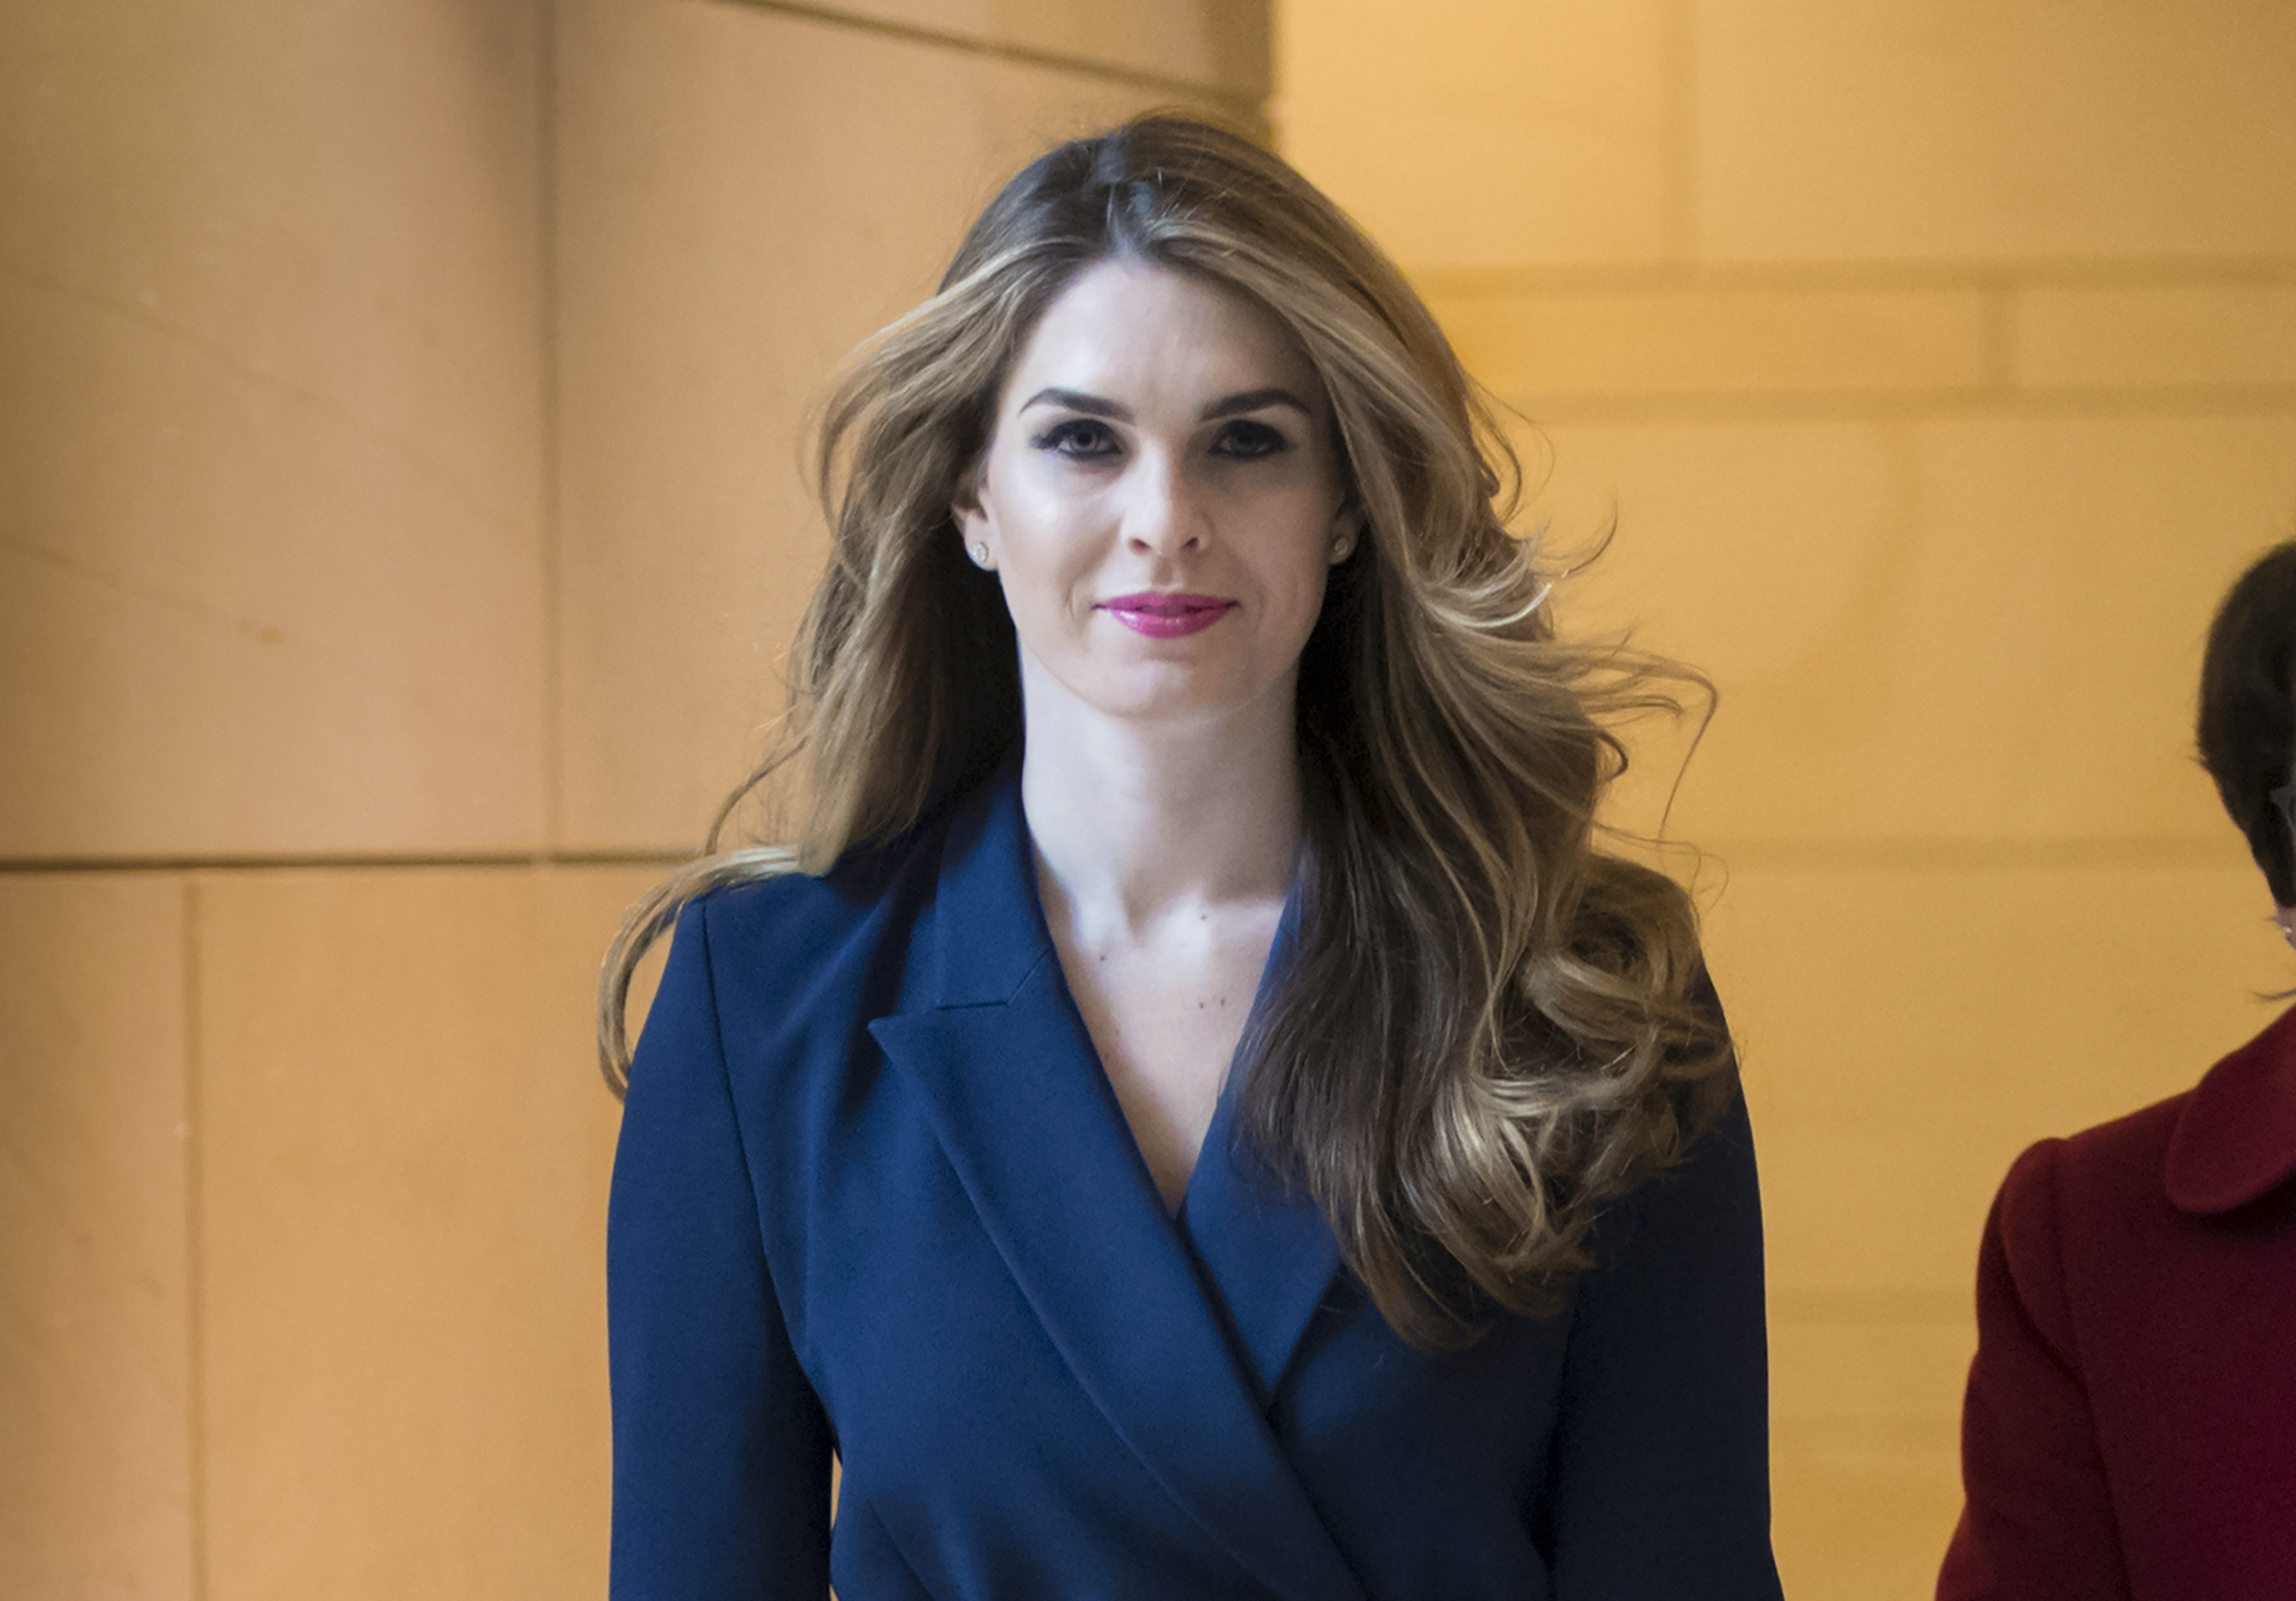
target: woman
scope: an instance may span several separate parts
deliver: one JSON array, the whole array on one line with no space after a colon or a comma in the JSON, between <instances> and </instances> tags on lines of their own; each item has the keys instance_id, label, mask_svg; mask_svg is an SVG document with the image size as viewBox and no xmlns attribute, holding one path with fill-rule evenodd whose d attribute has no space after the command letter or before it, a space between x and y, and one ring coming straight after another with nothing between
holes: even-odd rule
<instances>
[{"instance_id":1,"label":"woman","mask_svg":"<svg viewBox=\"0 0 2296 1601\"><path fill-rule=\"evenodd\" d=\"M810 610L795 689L810 804L800 853L734 852L664 886L609 963L609 1078L630 961L674 913L678 932L629 1080L610 1230L618 1596L881 1597L1770 1597L1759 1228L1751 1153L1726 1034L1700 973L1692 908L1677 887L1589 849L1592 810L1620 757L1596 718L1660 699L1646 669L1555 641L1533 554L1503 530L1490 434L1443 339L1395 271L1321 194L1250 143L1182 117L1152 117L1058 149L1018 176L971 229L937 296L868 346L826 410L822 472L834 554Z\"/></svg>"},{"instance_id":2,"label":"woman","mask_svg":"<svg viewBox=\"0 0 2296 1601\"><path fill-rule=\"evenodd\" d=\"M1967 1503L1945 1561L1938 1595L1951 1601L2045 1596L2200 1601L2296 1594L2296 1009L2210 1069L2195 1088L2098 1128L2033 1145L2011 1168L1985 1229L1978 1280L1979 1343L1964 1407L1964 1470ZM2267 553L2231 589L2212 628L2204 661L2199 717L2199 752L2273 892L2281 934L2296 942L2296 541Z\"/></svg>"}]
</instances>

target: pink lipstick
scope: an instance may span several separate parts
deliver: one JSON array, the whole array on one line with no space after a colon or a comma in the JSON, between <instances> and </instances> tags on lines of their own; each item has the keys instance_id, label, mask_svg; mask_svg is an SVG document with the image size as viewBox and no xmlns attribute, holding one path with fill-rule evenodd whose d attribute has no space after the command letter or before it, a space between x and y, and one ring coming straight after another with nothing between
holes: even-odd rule
<instances>
[{"instance_id":1,"label":"pink lipstick","mask_svg":"<svg viewBox=\"0 0 2296 1601\"><path fill-rule=\"evenodd\" d=\"M1226 598L1182 593L1144 592L1111 598L1099 605L1128 628L1151 638L1175 638L1207 628L1225 616L1237 603Z\"/></svg>"}]
</instances>

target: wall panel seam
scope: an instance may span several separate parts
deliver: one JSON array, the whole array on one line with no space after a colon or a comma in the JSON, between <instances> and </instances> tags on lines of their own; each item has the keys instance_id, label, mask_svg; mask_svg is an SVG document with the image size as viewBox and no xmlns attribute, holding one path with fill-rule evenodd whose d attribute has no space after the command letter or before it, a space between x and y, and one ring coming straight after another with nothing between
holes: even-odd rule
<instances>
[{"instance_id":1,"label":"wall panel seam","mask_svg":"<svg viewBox=\"0 0 2296 1601\"><path fill-rule=\"evenodd\" d=\"M551 868L672 867L695 859L700 853L691 850L548 850L544 852L490 851L419 854L376 853L283 853L274 855L0 858L0 876L20 875L264 872L318 870L382 871L474 868L519 870Z\"/></svg>"},{"instance_id":2,"label":"wall panel seam","mask_svg":"<svg viewBox=\"0 0 2296 1601\"><path fill-rule=\"evenodd\" d=\"M1586 423L1664 423L1730 425L1763 423L1956 421L1975 418L2064 421L2148 418L2267 421L2296 418L2296 385L2102 385L1997 389L1973 383L1954 389L1760 389L1659 390L1622 389L1610 391L1540 393L1500 390L1495 395L1502 408L1520 422L1534 426Z\"/></svg>"},{"instance_id":3,"label":"wall panel seam","mask_svg":"<svg viewBox=\"0 0 2296 1601\"><path fill-rule=\"evenodd\" d=\"M187 1505L191 1601L204 1601L210 1592L208 1556L208 1440L206 1392L206 1316L204 1285L202 1014L199 883L187 876L181 883L181 967L183 988L183 1082L185 1284Z\"/></svg>"},{"instance_id":4,"label":"wall panel seam","mask_svg":"<svg viewBox=\"0 0 2296 1601\"><path fill-rule=\"evenodd\" d=\"M1911 836L1821 839L1710 836L1700 841L1697 852L1703 861L1723 869L1859 873L2074 872L2144 870L2227 870L2245 865L2245 851L2236 836L2135 835L1932 838Z\"/></svg>"},{"instance_id":5,"label":"wall panel seam","mask_svg":"<svg viewBox=\"0 0 2296 1601\"><path fill-rule=\"evenodd\" d=\"M538 395L541 469L539 484L542 681L540 753L544 841L554 847L564 838L564 558L562 525L562 447L559 346L561 328L558 242L557 0L537 0L537 230Z\"/></svg>"},{"instance_id":6,"label":"wall panel seam","mask_svg":"<svg viewBox=\"0 0 2296 1601\"><path fill-rule=\"evenodd\" d=\"M2296 258L2192 258L2146 261L1973 258L1949 259L1595 261L1477 266L1427 261L1404 264L1407 274L1422 293L1441 296L1764 291L1798 293L2026 290L2264 289L2296 287Z\"/></svg>"},{"instance_id":7,"label":"wall panel seam","mask_svg":"<svg viewBox=\"0 0 2296 1601\"><path fill-rule=\"evenodd\" d=\"M2243 860L2238 841L2196 835L1975 837L1870 836L1818 840L1712 835L1699 842L1702 857L1750 866L1860 870L1878 866L1958 871L1972 867L2109 868L2133 866L2204 866ZM231 858L68 859L0 862L0 875L195 874L209 875L285 872L398 872L421 870L530 871L676 867L698 858L692 851L568 851L540 853L502 852L403 856L318 855Z\"/></svg>"}]
</instances>

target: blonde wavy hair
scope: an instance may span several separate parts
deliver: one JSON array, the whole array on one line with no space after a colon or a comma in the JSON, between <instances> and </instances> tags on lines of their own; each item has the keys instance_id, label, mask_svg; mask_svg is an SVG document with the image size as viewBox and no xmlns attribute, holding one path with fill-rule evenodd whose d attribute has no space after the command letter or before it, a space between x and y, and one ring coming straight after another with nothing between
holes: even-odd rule
<instances>
[{"instance_id":1,"label":"blonde wavy hair","mask_svg":"<svg viewBox=\"0 0 2296 1601\"><path fill-rule=\"evenodd\" d=\"M985 451L1004 378L1047 305L1090 264L1127 256L1240 291L1288 329L1323 381L1361 540L1333 576L1300 672L1299 738L1308 804L1295 962L1251 1020L1238 1057L1240 1129L1267 1163L1320 1205L1349 1268L1394 1329L1431 1348L1468 1342L1496 1308L1532 1315L1555 1307L1603 1208L1677 1158L1734 1092L1731 1045L1702 983L1693 906L1670 879L1594 849L1596 803L1626 761L1616 722L1706 688L1697 675L1652 659L1557 639L1539 549L1510 532L1515 458L1427 310L1390 263L1334 205L1277 158L1240 135L1185 115L1153 114L1054 150L1016 177L972 226L934 296L861 349L825 405L817 468L833 546L792 660L791 712L781 748L721 809L707 856L668 879L633 912L605 963L599 1035L609 1084L627 1087L626 1001L633 967L688 899L720 886L828 866L847 851L891 842L994 770L1021 737L1016 639L995 579L965 561L950 508ZM718 849L733 805L791 759L804 776L796 848Z\"/></svg>"}]
</instances>

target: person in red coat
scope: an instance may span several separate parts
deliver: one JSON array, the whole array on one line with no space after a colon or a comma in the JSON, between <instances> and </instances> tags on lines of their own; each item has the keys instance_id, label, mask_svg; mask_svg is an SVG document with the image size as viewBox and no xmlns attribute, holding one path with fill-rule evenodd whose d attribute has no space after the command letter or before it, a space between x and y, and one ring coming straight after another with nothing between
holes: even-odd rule
<instances>
[{"instance_id":1,"label":"person in red coat","mask_svg":"<svg viewBox=\"0 0 2296 1601\"><path fill-rule=\"evenodd\" d=\"M2216 1064L2194 1089L2102 1126L2033 1145L2011 1168L1986 1226L1976 1286L1980 1338L1964 1405L1963 1456L1966 1503L1939 1574L1939 1601L1996 1601L2030 1597L2191 1601L2296 1596L2296 1007ZM2282 932L2296 946L2296 541L2271 550L2233 587L2210 631L2198 718L2200 754L2272 889Z\"/></svg>"}]
</instances>

